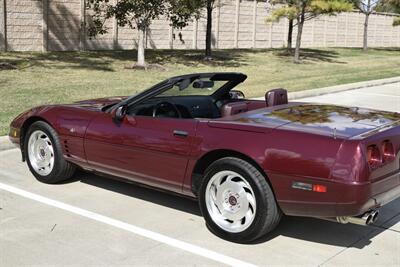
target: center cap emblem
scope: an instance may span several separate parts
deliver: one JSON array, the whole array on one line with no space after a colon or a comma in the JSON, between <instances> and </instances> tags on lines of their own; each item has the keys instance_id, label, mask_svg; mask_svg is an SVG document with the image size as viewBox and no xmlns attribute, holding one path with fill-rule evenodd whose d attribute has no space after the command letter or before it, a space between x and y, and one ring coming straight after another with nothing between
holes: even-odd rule
<instances>
[{"instance_id":1,"label":"center cap emblem","mask_svg":"<svg viewBox=\"0 0 400 267\"><path fill-rule=\"evenodd\" d=\"M230 196L228 200L230 204L230 205L235 206L237 204L237 200L234 196Z\"/></svg>"}]
</instances>

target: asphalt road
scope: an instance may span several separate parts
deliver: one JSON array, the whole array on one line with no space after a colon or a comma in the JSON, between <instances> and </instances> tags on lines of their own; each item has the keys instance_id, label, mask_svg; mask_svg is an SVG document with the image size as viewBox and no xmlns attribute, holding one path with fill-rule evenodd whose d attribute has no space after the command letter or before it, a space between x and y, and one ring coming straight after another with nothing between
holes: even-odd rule
<instances>
[{"instance_id":1,"label":"asphalt road","mask_svg":"<svg viewBox=\"0 0 400 267\"><path fill-rule=\"evenodd\" d=\"M326 266L349 265L372 266L400 266L400 198L382 208L379 220L372 226L343 225L332 222L308 218L285 217L276 231L256 244L242 245L227 242L216 237L208 231L201 216L196 202L186 199L85 173L78 173L74 180L61 185L45 185L36 181L24 163L20 162L20 155L17 149L0 152L0 266L30 266L34 265L59 266L208 266L234 265L241 266L249 265L270 266ZM303 100L339 104L355 105L400 111L400 83L381 87L345 92Z\"/></svg>"}]
</instances>

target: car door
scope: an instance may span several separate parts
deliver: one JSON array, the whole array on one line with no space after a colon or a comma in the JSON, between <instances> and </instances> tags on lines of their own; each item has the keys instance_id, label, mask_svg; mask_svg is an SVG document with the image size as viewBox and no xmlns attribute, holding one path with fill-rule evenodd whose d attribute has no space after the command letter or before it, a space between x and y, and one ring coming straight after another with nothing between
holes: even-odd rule
<instances>
[{"instance_id":1,"label":"car door","mask_svg":"<svg viewBox=\"0 0 400 267\"><path fill-rule=\"evenodd\" d=\"M181 192L187 164L192 146L195 141L195 132L198 121L194 119L164 118L160 118L144 116L134 116L128 115L119 123L115 123L110 114L104 113L95 118L89 126L85 138L85 150L88 163L96 170L149 185L163 188L163 189Z\"/></svg>"}]
</instances>

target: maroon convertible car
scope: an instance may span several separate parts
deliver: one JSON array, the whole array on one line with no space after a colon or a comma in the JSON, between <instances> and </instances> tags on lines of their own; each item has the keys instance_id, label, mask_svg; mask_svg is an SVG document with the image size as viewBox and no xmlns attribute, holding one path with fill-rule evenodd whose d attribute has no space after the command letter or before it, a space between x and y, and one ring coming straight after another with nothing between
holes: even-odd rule
<instances>
[{"instance_id":1,"label":"maroon convertible car","mask_svg":"<svg viewBox=\"0 0 400 267\"><path fill-rule=\"evenodd\" d=\"M201 211L210 230L222 238L237 242L250 242L273 230L279 222L282 214L313 217L332 220L342 223L371 224L377 218L380 207L400 196L400 114L354 107L288 102L285 89L277 89L267 92L265 101L246 99L241 91L232 90L248 77L242 73L199 73L169 78L132 97L116 97L83 101L71 104L42 106L34 108L20 115L11 123L10 138L22 150L22 159L27 161L30 170L38 180L47 183L57 183L71 177L77 167L85 170L120 178L198 199Z\"/></svg>"}]
</instances>

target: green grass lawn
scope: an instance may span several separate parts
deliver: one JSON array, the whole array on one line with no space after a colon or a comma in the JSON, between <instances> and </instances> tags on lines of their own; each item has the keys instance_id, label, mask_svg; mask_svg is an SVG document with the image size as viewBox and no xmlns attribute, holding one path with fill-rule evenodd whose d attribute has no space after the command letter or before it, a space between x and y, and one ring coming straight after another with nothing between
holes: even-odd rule
<instances>
[{"instance_id":1,"label":"green grass lawn","mask_svg":"<svg viewBox=\"0 0 400 267\"><path fill-rule=\"evenodd\" d=\"M231 71L243 72L248 75L248 80L239 87L249 97L263 96L268 89L279 87L283 87L291 91L304 90L346 83L391 77L400 75L400 49L372 49L365 53L358 49L309 49L303 50L304 64L294 64L291 57L286 54L284 50L276 49L272 50L220 50L214 52L215 60L211 62L202 61L202 51L176 51L166 50L148 51L147 58L150 63L156 63L161 65L167 70L139 70L125 69L136 57L135 51L86 52L19 53L0 53L0 63L11 63L17 66L17 70L0 70L0 135L7 134L9 122L22 111L37 105L53 103L66 103L78 100L98 97L118 95L130 95L170 76L196 72Z\"/></svg>"}]
</instances>

